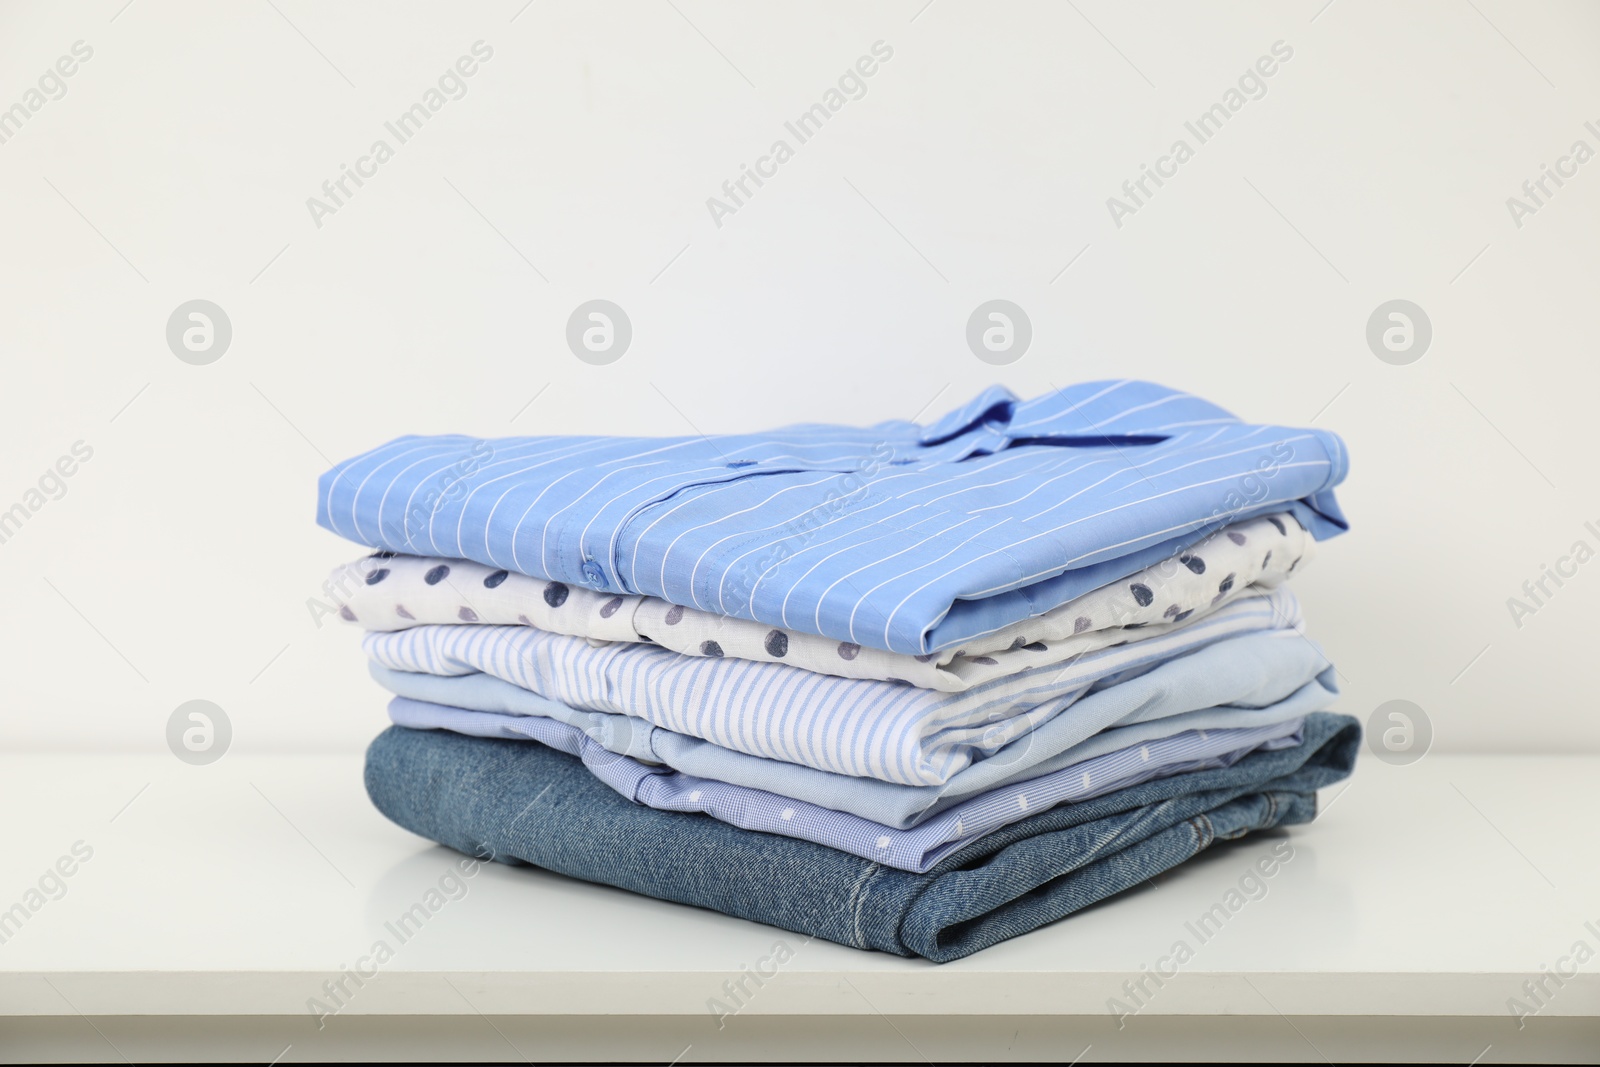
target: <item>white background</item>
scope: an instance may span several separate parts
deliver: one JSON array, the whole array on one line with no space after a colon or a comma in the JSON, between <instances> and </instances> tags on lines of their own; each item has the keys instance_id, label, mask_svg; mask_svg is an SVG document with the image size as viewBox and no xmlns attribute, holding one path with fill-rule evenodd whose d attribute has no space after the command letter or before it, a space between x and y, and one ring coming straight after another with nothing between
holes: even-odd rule
<instances>
[{"instance_id":1,"label":"white background","mask_svg":"<svg viewBox=\"0 0 1600 1067\"><path fill-rule=\"evenodd\" d=\"M350 626L314 623L307 607L329 568L359 553L313 524L316 476L331 463L406 432L708 434L794 422L934 418L995 380L1028 397L1070 381L1135 375L1194 391L1251 420L1329 427L1346 437L1354 463L1340 497L1353 524L1297 583L1313 633L1340 666L1350 714L1402 697L1426 709L1439 751L1600 751L1593 695L1600 560L1589 563L1518 629L1505 602L1600 521L1594 446L1600 161L1590 162L1518 229L1505 201L1600 121L1600 6L1511 2L1144 5L953 2L737 4L706 0L456 5L110 2L78 5L10 4L0 9L0 108L12 106L79 39L94 55L0 150L1 510L81 439L92 460L0 550L0 637L7 689L0 741L13 748L163 749L167 718L180 702L203 697L227 709L237 751L356 750L386 722ZM495 50L469 85L320 229L305 204L480 39ZM1253 100L1120 230L1105 201L1161 153L1279 39L1295 52ZM894 58L734 216L715 226L705 203L881 39ZM562 336L572 308L599 296L627 309L635 339L619 363L597 368L573 358ZM999 296L1027 309L1035 340L1019 363L991 368L967 350L964 323L978 303ZM1381 363L1363 337L1372 309L1394 297L1416 301L1433 320L1432 348L1409 367ZM180 363L164 340L168 315L195 297L221 304L234 326L231 349L209 367Z\"/></svg>"}]
</instances>

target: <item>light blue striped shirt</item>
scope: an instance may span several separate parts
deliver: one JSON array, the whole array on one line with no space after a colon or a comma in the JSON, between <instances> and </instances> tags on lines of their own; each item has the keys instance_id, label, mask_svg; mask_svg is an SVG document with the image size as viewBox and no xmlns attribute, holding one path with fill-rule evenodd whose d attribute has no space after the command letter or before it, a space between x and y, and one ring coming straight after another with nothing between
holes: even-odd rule
<instances>
[{"instance_id":1,"label":"light blue striped shirt","mask_svg":"<svg viewBox=\"0 0 1600 1067\"><path fill-rule=\"evenodd\" d=\"M648 764L668 766L689 776L749 787L900 828L911 828L961 802L1010 783L1038 777L1111 751L1189 731L1251 728L1289 721L1330 707L1337 697L1335 673L1313 642L1290 630L1264 630L1229 637L1091 689L1060 715L956 774L941 786L912 786L841 774L745 753L625 715L576 709L485 673L448 676L395 670L372 661L371 674L387 691L417 701L490 714L507 721L547 717L572 726L607 750ZM527 736L510 726L496 736Z\"/></svg>"},{"instance_id":2,"label":"light blue striped shirt","mask_svg":"<svg viewBox=\"0 0 1600 1067\"><path fill-rule=\"evenodd\" d=\"M1149 382L1083 383L1024 402L999 386L928 426L893 420L867 429L807 424L758 434L682 438L405 436L336 466L319 480L318 523L356 542L397 552L458 558L602 591L653 595L680 604L902 653L926 654L1031 617L1169 556L1229 522L1287 509L1319 540L1347 528L1331 490L1348 471L1344 444L1330 431L1247 424L1207 401Z\"/></svg>"},{"instance_id":3,"label":"light blue striped shirt","mask_svg":"<svg viewBox=\"0 0 1600 1067\"><path fill-rule=\"evenodd\" d=\"M389 669L443 675L490 674L573 708L627 715L734 750L837 773L911 785L942 785L961 770L1024 737L1067 710L1090 689L1238 634L1299 627L1298 605L1286 586L1244 597L1199 620L1147 630L1152 636L1016 673L961 692L950 693L888 682L832 677L777 663L686 656L642 642L594 646L584 639L521 626L431 625L400 631L367 633L362 645L371 658Z\"/></svg>"}]
</instances>

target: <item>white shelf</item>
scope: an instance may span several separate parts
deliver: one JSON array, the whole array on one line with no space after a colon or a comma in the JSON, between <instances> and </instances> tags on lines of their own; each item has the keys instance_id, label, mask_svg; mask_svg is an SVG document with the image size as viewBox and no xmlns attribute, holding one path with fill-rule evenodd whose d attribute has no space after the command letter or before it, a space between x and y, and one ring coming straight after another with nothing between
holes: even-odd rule
<instances>
[{"instance_id":1,"label":"white shelf","mask_svg":"<svg viewBox=\"0 0 1600 1067\"><path fill-rule=\"evenodd\" d=\"M1042 930L945 966L853 950L800 935L530 869L485 865L404 944L384 926L419 901L459 857L388 824L365 799L358 756L229 756L209 767L189 767L168 756L56 755L0 758L0 792L8 818L0 908L8 907L80 840L94 853L0 948L0 1017L198 1017L311 1019L307 1003L383 938L395 956L347 999L338 1021L366 1016L683 1017L696 1028L713 1019L708 1000L729 1000L721 985L787 943L794 955L738 1012L742 1026L756 1017L1049 1017L1114 1027L1107 1000L1133 1001L1122 987L1184 940L1194 957L1149 997L1134 1022L1203 1015L1344 1019L1468 1017L1518 1033L1507 1000L1581 941L1600 952L1600 864L1592 813L1600 810L1600 759L1589 757L1430 757L1404 768L1364 758L1353 780L1323 793L1324 814L1314 824L1215 848L1159 881ZM1287 840L1294 857L1204 943L1187 924L1222 900L1260 857ZM1545 1029L1600 1016L1600 958L1550 995L1534 1023Z\"/></svg>"}]
</instances>

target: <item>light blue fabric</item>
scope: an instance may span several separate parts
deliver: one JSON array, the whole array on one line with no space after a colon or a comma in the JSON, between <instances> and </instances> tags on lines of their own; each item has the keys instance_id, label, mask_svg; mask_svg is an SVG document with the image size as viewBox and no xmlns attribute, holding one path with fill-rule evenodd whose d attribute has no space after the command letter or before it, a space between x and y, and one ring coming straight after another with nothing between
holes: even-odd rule
<instances>
[{"instance_id":1,"label":"light blue fabric","mask_svg":"<svg viewBox=\"0 0 1600 1067\"><path fill-rule=\"evenodd\" d=\"M394 724L413 729L440 729L478 737L526 739L578 757L598 778L630 800L660 810L701 812L731 825L815 842L900 869L921 873L947 855L993 831L1063 803L1084 801L1122 788L1174 774L1227 767L1251 751L1299 744L1300 719L1265 727L1213 731L1192 731L1111 752L976 796L911 829L898 829L762 790L690 776L665 768L649 766L605 749L574 727L546 717L487 714L396 697L389 706Z\"/></svg>"},{"instance_id":2,"label":"light blue fabric","mask_svg":"<svg viewBox=\"0 0 1600 1067\"><path fill-rule=\"evenodd\" d=\"M484 673L450 677L394 670L372 663L372 676L388 691L415 700L511 717L544 716L573 726L605 749L702 778L750 787L854 815L889 827L910 828L975 795L1015 781L1040 776L1103 754L1187 731L1251 728L1280 724L1330 706L1337 694L1333 671L1314 644L1292 630L1268 630L1222 640L1088 692L1062 714L956 774L943 787L903 785L824 771L792 763L749 755L624 715L578 710ZM500 736L518 736L509 727Z\"/></svg>"},{"instance_id":3,"label":"light blue fabric","mask_svg":"<svg viewBox=\"0 0 1600 1067\"><path fill-rule=\"evenodd\" d=\"M1129 636L1148 635L1060 662L1049 662L957 692L924 689L887 681L837 678L778 663L682 655L651 644L621 642L597 646L584 639L523 626L431 625L365 635L362 645L372 659L396 670L443 675L487 673L577 709L625 714L738 751L833 772L910 785L941 785L967 766L1023 738L1058 715L1105 678L1151 665L1235 634L1298 625L1298 605L1286 586L1234 601L1199 619L1130 631Z\"/></svg>"},{"instance_id":4,"label":"light blue fabric","mask_svg":"<svg viewBox=\"0 0 1600 1067\"><path fill-rule=\"evenodd\" d=\"M648 594L685 605L902 653L929 654L1037 614L1170 556L1228 522L1287 509L1319 540L1347 528L1331 490L1347 474L1346 452L1338 437L1328 431L1247 424L1208 402L1149 382L1083 383L1024 402L996 386L927 428L900 420L862 429L809 424L765 433L686 438L406 436L333 467L319 482L318 522L355 542L397 552L457 558L607 592Z\"/></svg>"}]
</instances>

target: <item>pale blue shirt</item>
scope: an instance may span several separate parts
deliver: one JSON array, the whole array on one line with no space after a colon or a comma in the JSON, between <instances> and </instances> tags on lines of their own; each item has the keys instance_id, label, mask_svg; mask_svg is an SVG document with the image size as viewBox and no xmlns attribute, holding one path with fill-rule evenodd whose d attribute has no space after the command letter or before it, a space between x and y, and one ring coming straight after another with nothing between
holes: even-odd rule
<instances>
[{"instance_id":1,"label":"pale blue shirt","mask_svg":"<svg viewBox=\"0 0 1600 1067\"><path fill-rule=\"evenodd\" d=\"M1133 668L1124 676L1109 677L1065 711L956 774L941 786L913 786L831 772L795 763L752 755L625 714L577 709L485 673L448 676L398 670L371 663L373 677L399 697L481 714L470 731L504 737L527 736L536 719L552 719L573 727L603 748L645 763L665 765L692 777L752 788L899 828L911 828L967 799L1014 782L1039 777L1105 753L1191 730L1205 731L1262 727L1297 719L1331 706L1337 694L1334 672L1315 645L1293 630L1262 630L1222 639L1166 661Z\"/></svg>"},{"instance_id":2,"label":"pale blue shirt","mask_svg":"<svg viewBox=\"0 0 1600 1067\"><path fill-rule=\"evenodd\" d=\"M375 662L393 670L434 675L488 674L575 709L621 714L741 752L836 773L916 786L940 786L963 770L1026 738L1069 710L1093 688L1241 634L1278 629L1300 647L1298 604L1286 586L1246 597L1162 633L1140 628L1151 636L1027 669L954 694L892 682L827 676L778 663L686 656L652 644L620 642L596 646L584 639L523 626L431 625L364 635L363 648Z\"/></svg>"},{"instance_id":3,"label":"pale blue shirt","mask_svg":"<svg viewBox=\"0 0 1600 1067\"><path fill-rule=\"evenodd\" d=\"M1301 719L1245 728L1188 731L1097 755L1048 774L973 797L914 827L904 830L759 789L695 777L610 752L574 726L542 716L511 716L477 712L397 697L389 705L394 723L414 729L442 729L475 736L527 739L579 757L595 776L632 801L663 810L702 812L732 825L816 842L900 869L923 873L945 856L991 832L1062 803L1082 801L1160 777L1227 766L1257 748L1273 749L1300 743Z\"/></svg>"}]
</instances>

